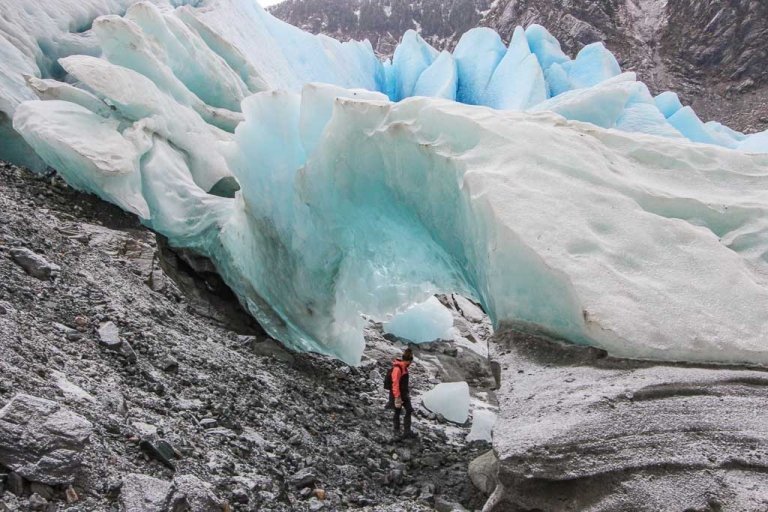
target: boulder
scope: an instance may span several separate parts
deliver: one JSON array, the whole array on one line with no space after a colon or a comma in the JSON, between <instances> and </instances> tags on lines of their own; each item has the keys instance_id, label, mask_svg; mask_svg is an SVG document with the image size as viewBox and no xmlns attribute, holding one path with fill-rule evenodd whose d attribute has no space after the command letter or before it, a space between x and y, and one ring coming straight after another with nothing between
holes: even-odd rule
<instances>
[{"instance_id":1,"label":"boulder","mask_svg":"<svg viewBox=\"0 0 768 512\"><path fill-rule=\"evenodd\" d=\"M218 498L214 493L211 485L192 475L180 475L172 481L166 481L141 474L128 474L123 478L120 496L121 512L222 512L228 509L227 502Z\"/></svg>"},{"instance_id":2,"label":"boulder","mask_svg":"<svg viewBox=\"0 0 768 512\"><path fill-rule=\"evenodd\" d=\"M24 394L18 394L0 410L0 463L14 471L27 480L50 485L71 484L81 463L81 454L93 430L92 423L56 402Z\"/></svg>"},{"instance_id":3,"label":"boulder","mask_svg":"<svg viewBox=\"0 0 768 512\"><path fill-rule=\"evenodd\" d=\"M168 506L168 512L219 512L225 510L226 502L218 498L214 493L211 485L192 475L180 475L174 479L171 489Z\"/></svg>"},{"instance_id":4,"label":"boulder","mask_svg":"<svg viewBox=\"0 0 768 512\"><path fill-rule=\"evenodd\" d=\"M522 509L616 511L703 510L765 510L768 503L768 495L764 492L768 467L768 416L760 413L768 400L768 372L758 369L705 365L658 363L608 357L602 350L560 343L542 336L507 330L494 336L503 375L499 392L500 414L494 430L493 447L499 458L499 483L505 494L493 510Z\"/></svg>"},{"instance_id":5,"label":"boulder","mask_svg":"<svg viewBox=\"0 0 768 512\"><path fill-rule=\"evenodd\" d=\"M141 474L129 474L123 477L120 493L120 503L122 512L166 512L168 499L172 484L169 482Z\"/></svg>"},{"instance_id":6,"label":"boulder","mask_svg":"<svg viewBox=\"0 0 768 512\"><path fill-rule=\"evenodd\" d=\"M496 487L499 466L499 462L493 450L489 451L473 460L469 466L469 476L474 486L486 495L491 495Z\"/></svg>"},{"instance_id":7,"label":"boulder","mask_svg":"<svg viewBox=\"0 0 768 512\"><path fill-rule=\"evenodd\" d=\"M60 270L59 266L50 262L44 257L27 248L14 248L9 252L13 261L23 268L27 274L41 280L46 280L54 277Z\"/></svg>"}]
</instances>

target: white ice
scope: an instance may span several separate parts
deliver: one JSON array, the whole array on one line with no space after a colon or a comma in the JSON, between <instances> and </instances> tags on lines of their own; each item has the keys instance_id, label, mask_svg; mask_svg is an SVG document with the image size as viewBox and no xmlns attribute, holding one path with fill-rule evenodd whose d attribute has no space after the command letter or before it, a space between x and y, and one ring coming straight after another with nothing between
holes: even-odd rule
<instances>
[{"instance_id":1,"label":"white ice","mask_svg":"<svg viewBox=\"0 0 768 512\"><path fill-rule=\"evenodd\" d=\"M423 343L443 339L450 339L454 336L452 331L453 323L453 317L450 311L435 297L431 297L426 301L412 306L406 310L396 315L389 321L384 324L384 331L400 338L418 343Z\"/></svg>"},{"instance_id":2,"label":"white ice","mask_svg":"<svg viewBox=\"0 0 768 512\"><path fill-rule=\"evenodd\" d=\"M466 438L467 441L472 441L481 440L491 442L492 440L492 430L497 418L495 413L486 409L477 409L472 412L472 424L471 429Z\"/></svg>"},{"instance_id":3,"label":"white ice","mask_svg":"<svg viewBox=\"0 0 768 512\"><path fill-rule=\"evenodd\" d=\"M421 396L422 403L428 410L436 414L440 414L447 420L455 423L462 424L466 422L469 416L470 395L469 390L469 385L465 382L454 382L450 383L441 383Z\"/></svg>"}]
</instances>

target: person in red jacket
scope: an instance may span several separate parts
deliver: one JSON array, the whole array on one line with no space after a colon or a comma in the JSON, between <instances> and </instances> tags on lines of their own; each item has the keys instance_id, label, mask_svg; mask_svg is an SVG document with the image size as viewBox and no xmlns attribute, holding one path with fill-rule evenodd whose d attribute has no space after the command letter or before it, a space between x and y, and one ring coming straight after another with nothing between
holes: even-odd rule
<instances>
[{"instance_id":1,"label":"person in red jacket","mask_svg":"<svg viewBox=\"0 0 768 512\"><path fill-rule=\"evenodd\" d=\"M404 423L404 432L402 437L416 437L411 428L411 417L413 410L409 394L409 367L413 360L413 353L411 349L407 348L400 359L394 360L391 375L390 401L394 407L394 412L393 423L395 436L400 436L400 419L402 411L405 410Z\"/></svg>"}]
</instances>

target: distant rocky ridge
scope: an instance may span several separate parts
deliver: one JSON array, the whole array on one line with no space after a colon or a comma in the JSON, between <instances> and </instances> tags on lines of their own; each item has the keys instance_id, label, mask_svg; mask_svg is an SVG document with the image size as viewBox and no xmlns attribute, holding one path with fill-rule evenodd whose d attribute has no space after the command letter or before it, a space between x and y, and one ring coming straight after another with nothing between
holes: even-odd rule
<instances>
[{"instance_id":1,"label":"distant rocky ridge","mask_svg":"<svg viewBox=\"0 0 768 512\"><path fill-rule=\"evenodd\" d=\"M410 29L417 30L425 40L437 48L453 47L464 32L479 25L491 8L492 0L457 0L450 2L435 0L287 0L269 9L271 13L281 19L312 33L323 33L341 40L354 39L359 40L368 39L381 56L391 56L403 33Z\"/></svg>"},{"instance_id":2,"label":"distant rocky ridge","mask_svg":"<svg viewBox=\"0 0 768 512\"><path fill-rule=\"evenodd\" d=\"M334 0L288 0L270 9L273 15L311 32L322 33L341 39L369 39L381 55L391 55L397 41L406 29L416 29L431 44L439 49L453 47L462 33L472 27L483 25L496 29L505 41L509 41L516 26L537 23L545 26L561 43L565 51L573 56L587 44L602 40L616 55L625 70L635 70L654 92L673 89L706 120L716 119L742 131L753 132L768 129L768 21L768 3L751 0L735 0L728 2L709 0L503 0L493 3L482 0L398 2L391 0L360 0L349 2Z\"/></svg>"}]
</instances>

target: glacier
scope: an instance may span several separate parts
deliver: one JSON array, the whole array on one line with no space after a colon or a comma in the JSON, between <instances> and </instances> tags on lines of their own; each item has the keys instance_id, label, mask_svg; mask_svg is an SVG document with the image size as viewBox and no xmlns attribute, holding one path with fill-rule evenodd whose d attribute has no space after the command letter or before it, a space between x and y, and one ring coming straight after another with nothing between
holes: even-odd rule
<instances>
[{"instance_id":1,"label":"glacier","mask_svg":"<svg viewBox=\"0 0 768 512\"><path fill-rule=\"evenodd\" d=\"M703 122L671 92L654 97L633 73L622 73L614 57L600 44L588 45L572 60L542 26L519 27L508 46L489 28L468 31L453 53L435 51L414 31L406 33L391 62L380 62L367 42L343 42L309 34L273 18L251 0L142 1L120 0L43 0L34 4L13 0L0 6L0 55L0 157L38 169L54 167L71 186L95 194L140 217L144 224L167 237L173 246L187 248L211 259L244 306L271 334L293 348L329 354L355 365L364 348L362 315L382 319L440 293L458 293L482 305L496 326L540 330L570 342L598 346L617 356L666 360L768 364L768 134L740 134L718 123Z\"/></svg>"}]
</instances>

